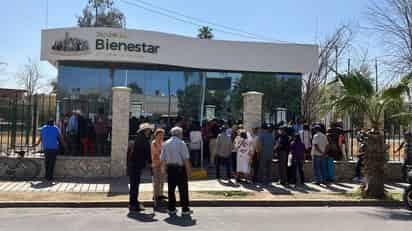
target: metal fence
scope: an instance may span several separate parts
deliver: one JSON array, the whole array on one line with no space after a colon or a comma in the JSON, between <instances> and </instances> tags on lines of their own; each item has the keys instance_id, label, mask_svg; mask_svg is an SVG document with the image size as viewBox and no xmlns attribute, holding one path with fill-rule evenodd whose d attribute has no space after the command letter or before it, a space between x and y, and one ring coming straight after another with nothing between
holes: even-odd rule
<instances>
[{"instance_id":1,"label":"metal fence","mask_svg":"<svg viewBox=\"0 0 412 231\"><path fill-rule=\"evenodd\" d=\"M110 99L87 98L77 99L64 99L58 100L54 94L51 95L18 96L0 100L0 154L7 155L31 155L40 152L41 148L35 146L40 134L40 128L48 122L49 118L55 120L56 124L60 129L65 140L69 141L61 148L60 155L82 155L86 156L103 155L105 156L110 155L111 111ZM86 123L88 129L86 133L81 133L85 128L78 129L78 134L69 137L66 131L65 126L73 111L79 112L81 117ZM105 118L107 127L104 133L96 136L95 129L95 119L99 110L105 112L104 115L101 115L97 118Z\"/></svg>"}]
</instances>

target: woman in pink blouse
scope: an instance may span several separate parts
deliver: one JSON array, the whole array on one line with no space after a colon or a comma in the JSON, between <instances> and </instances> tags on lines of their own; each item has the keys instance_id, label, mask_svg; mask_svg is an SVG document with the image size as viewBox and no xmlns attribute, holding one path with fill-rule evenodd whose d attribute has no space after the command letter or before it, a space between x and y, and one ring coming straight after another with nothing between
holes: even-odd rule
<instances>
[{"instance_id":1,"label":"woman in pink blouse","mask_svg":"<svg viewBox=\"0 0 412 231\"><path fill-rule=\"evenodd\" d=\"M164 129L156 129L155 133L154 134L154 139L151 144L151 156L152 160L153 178L153 187L154 189L153 194L153 198L156 202L168 198L163 195L164 176L162 174L161 167L160 154L161 154L164 137L165 132Z\"/></svg>"}]
</instances>

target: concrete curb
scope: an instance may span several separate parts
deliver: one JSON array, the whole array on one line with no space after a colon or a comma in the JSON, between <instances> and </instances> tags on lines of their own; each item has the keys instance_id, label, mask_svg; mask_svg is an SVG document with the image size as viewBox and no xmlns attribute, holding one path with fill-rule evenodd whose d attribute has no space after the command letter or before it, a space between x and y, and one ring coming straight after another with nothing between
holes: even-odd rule
<instances>
[{"instance_id":1,"label":"concrete curb","mask_svg":"<svg viewBox=\"0 0 412 231\"><path fill-rule=\"evenodd\" d=\"M260 200L195 200L190 202L192 207L401 207L403 206L402 202L398 201L361 200L278 200L274 201ZM109 208L127 208L128 205L128 201L49 201L8 201L6 202L0 202L0 208L56 208L60 207L67 208L100 208L104 207ZM143 205L150 208L154 206L152 201L142 201Z\"/></svg>"}]
</instances>

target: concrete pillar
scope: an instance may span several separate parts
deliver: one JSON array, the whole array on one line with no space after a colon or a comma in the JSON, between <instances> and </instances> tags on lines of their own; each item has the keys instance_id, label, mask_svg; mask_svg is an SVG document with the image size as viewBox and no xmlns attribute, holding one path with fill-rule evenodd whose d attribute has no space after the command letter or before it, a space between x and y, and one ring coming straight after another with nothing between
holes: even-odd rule
<instances>
[{"instance_id":1,"label":"concrete pillar","mask_svg":"<svg viewBox=\"0 0 412 231\"><path fill-rule=\"evenodd\" d=\"M262 105L263 93L251 91L252 92L247 92L242 94L243 98L243 124L245 128L247 131L251 131L252 128L256 127L260 127L262 123Z\"/></svg>"},{"instance_id":2,"label":"concrete pillar","mask_svg":"<svg viewBox=\"0 0 412 231\"><path fill-rule=\"evenodd\" d=\"M112 87L112 129L111 158L110 175L113 177L125 176L126 174L128 138L129 128L129 120L130 98L130 89L126 87Z\"/></svg>"}]
</instances>

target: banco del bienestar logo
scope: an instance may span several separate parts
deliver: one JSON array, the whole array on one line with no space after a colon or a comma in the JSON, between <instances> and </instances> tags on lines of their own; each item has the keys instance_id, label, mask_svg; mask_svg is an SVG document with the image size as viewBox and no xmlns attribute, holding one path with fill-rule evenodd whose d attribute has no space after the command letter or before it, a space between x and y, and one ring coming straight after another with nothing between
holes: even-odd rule
<instances>
[{"instance_id":1,"label":"banco del bienestar logo","mask_svg":"<svg viewBox=\"0 0 412 231\"><path fill-rule=\"evenodd\" d=\"M64 38L59 40L54 41L54 42L51 48L52 49L52 53L59 55L82 55L89 54L90 52L90 48L89 43L87 40L74 37L71 37L67 31Z\"/></svg>"}]
</instances>

